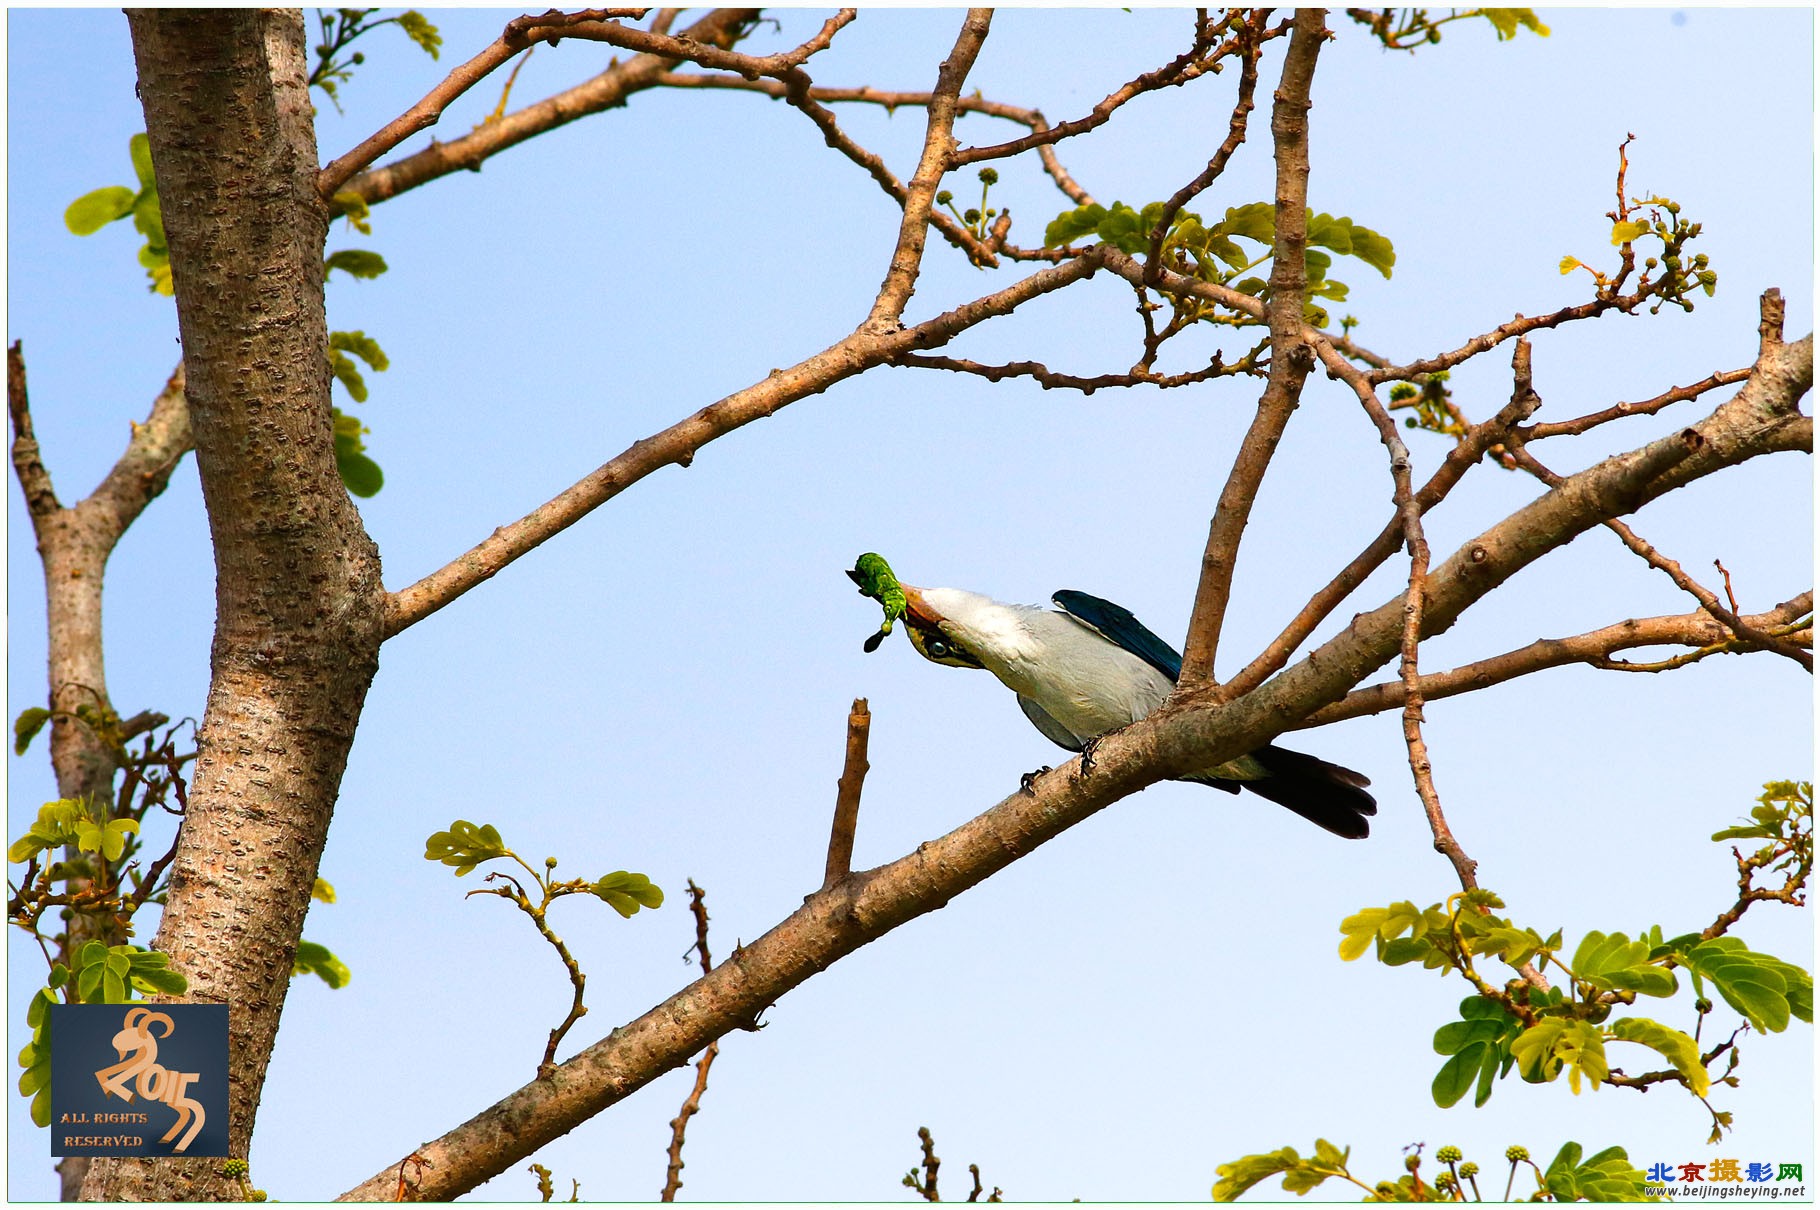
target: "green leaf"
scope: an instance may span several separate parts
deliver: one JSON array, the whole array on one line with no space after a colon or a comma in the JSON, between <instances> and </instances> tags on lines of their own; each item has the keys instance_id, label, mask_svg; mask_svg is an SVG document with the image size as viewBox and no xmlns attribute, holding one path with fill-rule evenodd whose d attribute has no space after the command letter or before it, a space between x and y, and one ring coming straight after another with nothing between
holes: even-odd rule
<instances>
[{"instance_id":1,"label":"green leaf","mask_svg":"<svg viewBox=\"0 0 1820 1210\"><path fill-rule=\"evenodd\" d=\"M330 254L325 260L325 276L334 270L341 269L356 278L372 279L386 272L388 267L383 257L378 253L363 249L343 249Z\"/></svg>"},{"instance_id":2,"label":"green leaf","mask_svg":"<svg viewBox=\"0 0 1820 1210\"><path fill-rule=\"evenodd\" d=\"M1431 1092L1435 1103L1442 1108L1451 1108L1477 1083L1488 1055L1495 1055L1495 1049L1484 1042L1473 1042L1453 1054L1432 1080Z\"/></svg>"},{"instance_id":3,"label":"green leaf","mask_svg":"<svg viewBox=\"0 0 1820 1210\"><path fill-rule=\"evenodd\" d=\"M1699 1046L1690 1035L1647 1018L1629 1017L1615 1022L1611 1028L1612 1037L1620 1040L1638 1043L1658 1052L1684 1077L1690 1090L1697 1096L1705 1096L1710 1087L1710 1075L1700 1060Z\"/></svg>"},{"instance_id":4,"label":"green leaf","mask_svg":"<svg viewBox=\"0 0 1820 1210\"><path fill-rule=\"evenodd\" d=\"M341 989L351 980L351 973L346 965L324 946L307 940L300 940L293 964L293 974L316 974L332 989Z\"/></svg>"},{"instance_id":5,"label":"green leaf","mask_svg":"<svg viewBox=\"0 0 1820 1210\"><path fill-rule=\"evenodd\" d=\"M1584 1200L1599 1202L1614 1201L1638 1202L1644 1200L1644 1173L1632 1166L1624 1150L1619 1147L1607 1148L1581 1163L1582 1147L1578 1143L1570 1142L1564 1145L1547 1167L1543 1179L1549 1194L1556 1200L1561 1202Z\"/></svg>"},{"instance_id":6,"label":"green leaf","mask_svg":"<svg viewBox=\"0 0 1820 1210\"><path fill-rule=\"evenodd\" d=\"M52 716L51 710L40 707L32 707L24 710L16 717L14 725L15 740L14 747L16 755L23 756L34 738Z\"/></svg>"},{"instance_id":7,"label":"green leaf","mask_svg":"<svg viewBox=\"0 0 1820 1210\"><path fill-rule=\"evenodd\" d=\"M1274 244L1274 204L1266 202L1255 202L1227 209L1223 220L1212 229L1230 236L1248 238L1264 244Z\"/></svg>"},{"instance_id":8,"label":"green leaf","mask_svg":"<svg viewBox=\"0 0 1820 1210\"><path fill-rule=\"evenodd\" d=\"M370 218L370 208L362 195L353 191L342 191L334 195L331 201L333 206L339 209L350 225L362 234L371 235Z\"/></svg>"},{"instance_id":9,"label":"green leaf","mask_svg":"<svg viewBox=\"0 0 1820 1210\"><path fill-rule=\"evenodd\" d=\"M1620 221L1613 224L1610 243L1614 246L1621 246L1649 232L1650 228L1648 222L1636 221Z\"/></svg>"},{"instance_id":10,"label":"green leaf","mask_svg":"<svg viewBox=\"0 0 1820 1210\"><path fill-rule=\"evenodd\" d=\"M1353 224L1349 229L1352 243L1351 255L1379 271L1385 279L1391 278L1397 255L1390 240L1374 230Z\"/></svg>"},{"instance_id":11,"label":"green leaf","mask_svg":"<svg viewBox=\"0 0 1820 1210\"><path fill-rule=\"evenodd\" d=\"M1713 983L1727 1003L1760 1031L1779 1032L1785 1029L1796 1005L1800 1005L1811 1020L1811 975L1770 956L1751 952L1739 941L1729 936L1699 942L1684 954L1689 967ZM1791 973L1796 982L1791 989Z\"/></svg>"},{"instance_id":12,"label":"green leaf","mask_svg":"<svg viewBox=\"0 0 1820 1210\"><path fill-rule=\"evenodd\" d=\"M1106 211L1105 206L1095 203L1061 213L1046 226L1044 238L1044 247L1057 247L1072 243L1095 232Z\"/></svg>"},{"instance_id":13,"label":"green leaf","mask_svg":"<svg viewBox=\"0 0 1820 1210\"><path fill-rule=\"evenodd\" d=\"M377 342L359 330L331 332L329 336L329 348L351 353L361 358L375 371L385 371L389 366L389 359Z\"/></svg>"},{"instance_id":14,"label":"green leaf","mask_svg":"<svg viewBox=\"0 0 1820 1210\"><path fill-rule=\"evenodd\" d=\"M355 402L365 402L368 396L368 391L363 378L353 360L339 351L332 351L329 355L332 372L335 378L340 381Z\"/></svg>"},{"instance_id":15,"label":"green leaf","mask_svg":"<svg viewBox=\"0 0 1820 1210\"><path fill-rule=\"evenodd\" d=\"M1649 963L1652 945L1646 940L1633 941L1624 933L1605 934L1593 930L1585 936L1569 964L1576 977L1601 991L1624 990L1659 997L1672 996L1679 988L1673 973L1663 966Z\"/></svg>"},{"instance_id":16,"label":"green leaf","mask_svg":"<svg viewBox=\"0 0 1820 1210\"><path fill-rule=\"evenodd\" d=\"M129 155L142 190L155 190L155 181L148 135L142 132L132 136L129 142Z\"/></svg>"},{"instance_id":17,"label":"green leaf","mask_svg":"<svg viewBox=\"0 0 1820 1210\"><path fill-rule=\"evenodd\" d=\"M383 472L376 462L362 453L342 454L338 452L336 457L338 471L344 485L351 494L361 498L372 498L382 489L384 482Z\"/></svg>"},{"instance_id":18,"label":"green leaf","mask_svg":"<svg viewBox=\"0 0 1820 1210\"><path fill-rule=\"evenodd\" d=\"M1275 1152L1245 1156L1231 1163L1218 1165L1215 1172L1219 1178L1212 1188L1212 1200L1219 1202L1233 1201L1260 1182L1301 1164L1301 1156L1292 1148L1286 1147Z\"/></svg>"},{"instance_id":19,"label":"green leaf","mask_svg":"<svg viewBox=\"0 0 1820 1210\"><path fill-rule=\"evenodd\" d=\"M142 263L151 258L162 258L168 263L168 247L162 222L161 202L157 193L148 190L137 197L132 208L134 226L147 240L147 248L141 255Z\"/></svg>"},{"instance_id":20,"label":"green leaf","mask_svg":"<svg viewBox=\"0 0 1820 1210\"><path fill-rule=\"evenodd\" d=\"M137 990L148 994L181 995L188 990L187 978L178 971L153 969L142 970L135 967L130 980Z\"/></svg>"},{"instance_id":21,"label":"green leaf","mask_svg":"<svg viewBox=\"0 0 1820 1210\"><path fill-rule=\"evenodd\" d=\"M443 40L436 26L432 24L420 13L414 10L409 10L397 17L397 22L407 35L434 59L438 59Z\"/></svg>"},{"instance_id":22,"label":"green leaf","mask_svg":"<svg viewBox=\"0 0 1820 1210\"><path fill-rule=\"evenodd\" d=\"M623 917L628 918L637 912L641 906L654 909L662 905L664 897L662 890L651 883L646 875L621 870L605 875L592 884L590 889Z\"/></svg>"},{"instance_id":23,"label":"green leaf","mask_svg":"<svg viewBox=\"0 0 1820 1210\"><path fill-rule=\"evenodd\" d=\"M318 876L314 880L311 892L312 899L329 904L336 903L336 894L332 885L324 879Z\"/></svg>"},{"instance_id":24,"label":"green leaf","mask_svg":"<svg viewBox=\"0 0 1820 1210\"><path fill-rule=\"evenodd\" d=\"M67 227L74 235L83 236L92 234L108 224L128 214L132 209L136 195L133 190L118 185L95 190L76 199L66 210L64 218Z\"/></svg>"},{"instance_id":25,"label":"green leaf","mask_svg":"<svg viewBox=\"0 0 1820 1210\"><path fill-rule=\"evenodd\" d=\"M491 825L477 825L459 818L445 831L434 833L426 842L425 859L453 866L458 877L463 876L482 862L506 856L510 853L497 830Z\"/></svg>"}]
</instances>

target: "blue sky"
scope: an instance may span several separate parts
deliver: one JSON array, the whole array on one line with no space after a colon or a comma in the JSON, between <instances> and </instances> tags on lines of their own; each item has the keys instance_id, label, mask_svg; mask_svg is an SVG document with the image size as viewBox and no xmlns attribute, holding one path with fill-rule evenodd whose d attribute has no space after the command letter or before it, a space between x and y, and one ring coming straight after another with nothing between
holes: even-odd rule
<instances>
[{"instance_id":1,"label":"blue sky","mask_svg":"<svg viewBox=\"0 0 1820 1210\"><path fill-rule=\"evenodd\" d=\"M862 654L878 616L840 574L862 550L882 551L905 579L1035 602L1066 586L1117 599L1172 642L1185 631L1208 518L1256 393L1249 383L1089 396L911 370L879 370L795 405L654 476L383 650L322 867L341 895L306 927L354 970L344 991L301 979L291 993L252 1152L254 1182L285 1201L330 1198L526 1082L570 995L562 971L520 917L421 857L424 838L457 817L494 823L526 858L559 855L564 872L647 871L672 901L630 921L572 899L554 917L588 972L590 1010L564 1057L688 980L685 878L707 888L717 955L764 932L818 885L849 700L868 696L875 720L855 865L876 866L976 815L1057 756L995 682L925 663L898 639ZM1466 992L1463 983L1337 959L1338 921L1365 906L1441 900L1455 883L1429 844L1394 716L1348 722L1289 742L1372 775L1382 810L1369 842L1339 842L1260 800L1165 784L1111 807L965 896L844 961L726 1041L686 1151L685 1199L893 1199L929 1125L953 1191L971 1161L1015 1199L1204 1199L1218 1162L1322 1136L1352 1147L1358 1172L1393 1175L1405 1143L1460 1143L1490 1171L1506 1145L1623 1144L1638 1161L1813 1160L1811 1028L1745 1041L1744 1088L1714 1097L1739 1123L1716 1149L1691 1098L1503 1083L1484 1110L1434 1108L1432 1033ZM654 92L376 208L370 239L337 224L327 247L373 247L392 267L379 281L329 285L330 325L375 336L393 359L357 412L388 486L360 507L395 589L418 579L649 433L840 338L865 315L897 227L890 202L788 107L751 96ZM1671 195L1698 221L1721 287L1691 315L1612 317L1535 337L1542 418L1562 419L1750 362L1761 289L1783 288L1791 337L1812 330L1812 14L1805 10L1550 11L1553 37L1501 43L1471 24L1417 55L1385 53L1348 26L1322 56L1313 93L1311 205L1384 231L1399 253L1393 279L1347 265L1360 341L1404 361L1586 296L1560 258L1605 259L1617 145L1632 132L1630 191ZM1812 682L1788 662L1758 655L1647 678L1569 668L1429 707L1428 737L1453 827L1517 919L1545 930L1698 929L1731 900L1731 858L1706 837L1746 812L1763 780L1812 775ZM126 141L141 128L125 21L116 11L9 12L9 338L24 341L39 440L66 503L105 473L178 357L171 301L148 294L124 225L78 240L61 223L76 195L131 179ZM1315 380L1283 444L1240 558L1222 674L1259 647L1390 515L1383 448L1347 390ZM186 463L109 564L107 673L117 706L198 715L207 683L213 572L193 463ZM1715 478L1643 510L1635 527L1702 578L1723 558L1748 609L1764 609L1812 585L1812 461L1791 454ZM1064 119L1181 49L1184 11L1002 10L969 86ZM1667 580L1595 532L1531 567L1423 651L1434 669L1621 619L1691 608ZM1062 158L1101 201L1162 198L1201 167L1227 124L1228 79L1143 98ZM957 341L953 353L1097 374L1131 365L1139 332L1129 290L1106 275ZM655 1198L687 1070L665 1077L536 1157L590 1200ZM387 29L317 127L324 160L352 146L493 37L509 12L432 12L447 41L438 65ZM810 70L818 83L926 89L959 24L957 10L867 11ZM43 603L28 521L9 489L9 712L43 700ZM1438 556L1538 493L1534 481L1482 468L1426 524ZM1010 282L934 245L908 317L922 319ZM1027 244L1066 203L1031 162L1006 165L994 194ZM608 48L570 42L532 55L512 98L523 104L597 73ZM1704 414L1695 403L1543 453L1568 472ZM44 1137L9 1100L10 1196L55 1196ZM908 175L923 117L843 107L845 127ZM1738 932L1755 947L1803 962L1814 944L1806 913L1763 907ZM8 763L12 834L55 792L42 747ZM1267 140L1242 151L1202 212L1270 196ZM1457 373L1456 399L1482 417L1509 394L1503 351ZM11 1047L42 959L17 936L9 953ZM491 82L460 103L433 134L465 133L499 98ZM1399 590L1394 565L1365 586L1323 633ZM800 42L820 14L782 9L761 50ZM521 1170L485 1187L497 1199L536 1196ZM997 141L1016 129L968 117L963 142ZM1416 434L1418 476L1446 451Z\"/></svg>"}]
</instances>

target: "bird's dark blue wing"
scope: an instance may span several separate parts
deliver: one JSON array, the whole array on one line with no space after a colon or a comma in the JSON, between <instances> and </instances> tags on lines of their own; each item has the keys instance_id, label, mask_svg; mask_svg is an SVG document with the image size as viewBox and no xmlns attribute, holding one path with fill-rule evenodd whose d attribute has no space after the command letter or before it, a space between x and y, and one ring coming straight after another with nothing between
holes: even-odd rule
<instances>
[{"instance_id":1,"label":"bird's dark blue wing","mask_svg":"<svg viewBox=\"0 0 1820 1210\"><path fill-rule=\"evenodd\" d=\"M1183 659L1177 651L1148 629L1123 607L1095 596L1074 590L1060 590L1051 599L1060 609L1096 630L1117 646L1142 659L1165 674L1173 683L1179 676Z\"/></svg>"}]
</instances>

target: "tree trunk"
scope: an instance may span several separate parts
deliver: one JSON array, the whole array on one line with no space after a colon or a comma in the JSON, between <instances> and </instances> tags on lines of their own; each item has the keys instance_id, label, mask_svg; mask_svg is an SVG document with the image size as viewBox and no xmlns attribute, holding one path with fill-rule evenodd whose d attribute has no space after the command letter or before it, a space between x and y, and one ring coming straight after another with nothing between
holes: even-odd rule
<instances>
[{"instance_id":1,"label":"tree trunk","mask_svg":"<svg viewBox=\"0 0 1820 1210\"><path fill-rule=\"evenodd\" d=\"M235 1156L245 1156L310 894L364 695L376 670L384 603L378 554L338 477L332 445L322 253L328 215L314 185L318 168L307 79L305 30L300 12L152 10L129 12L143 102L171 256L197 461L216 555L217 615L209 693L164 916L154 943L190 981L190 999L230 1004L230 1140ZM96 1160L82 1189L85 1198L119 1200L205 1199L237 1196L215 1160Z\"/></svg>"}]
</instances>

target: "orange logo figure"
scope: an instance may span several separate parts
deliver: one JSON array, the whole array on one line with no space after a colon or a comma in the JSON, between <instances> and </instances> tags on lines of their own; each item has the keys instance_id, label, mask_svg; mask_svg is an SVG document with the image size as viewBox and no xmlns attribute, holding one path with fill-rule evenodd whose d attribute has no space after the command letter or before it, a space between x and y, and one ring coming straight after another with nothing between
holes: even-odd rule
<instances>
[{"instance_id":1,"label":"orange logo figure","mask_svg":"<svg viewBox=\"0 0 1820 1210\"><path fill-rule=\"evenodd\" d=\"M202 1104L186 1095L188 1088L201 1077L198 1073L179 1073L156 1064L157 1040L150 1027L162 1023L163 1029L157 1037L169 1038L175 1026L170 1015L137 1006L126 1013L123 1028L111 1041L122 1061L94 1073L104 1093L131 1103L136 1093L149 1101L163 1103L177 1111L177 1121L159 1140L167 1143L184 1132L172 1150L183 1153L203 1127L206 1115Z\"/></svg>"}]
</instances>

